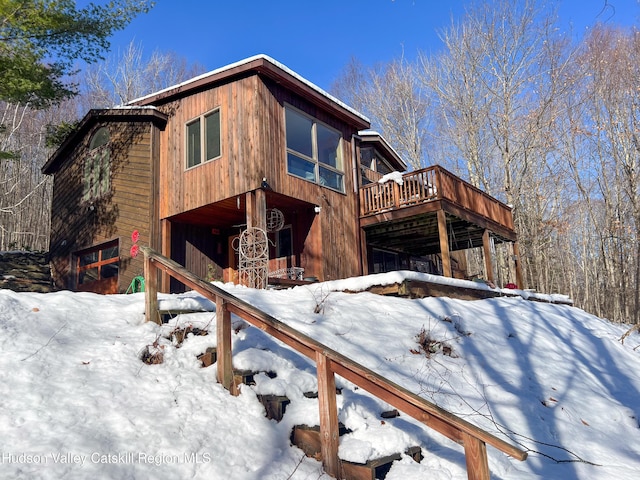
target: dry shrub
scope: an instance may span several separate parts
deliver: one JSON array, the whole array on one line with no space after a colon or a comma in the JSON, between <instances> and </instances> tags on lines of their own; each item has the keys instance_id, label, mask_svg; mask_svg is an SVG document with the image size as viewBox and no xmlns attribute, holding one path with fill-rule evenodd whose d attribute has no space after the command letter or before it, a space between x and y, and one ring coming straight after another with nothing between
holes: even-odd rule
<instances>
[{"instance_id":1,"label":"dry shrub","mask_svg":"<svg viewBox=\"0 0 640 480\"><path fill-rule=\"evenodd\" d=\"M152 345L147 345L142 353L141 358L144 364L150 365L154 365L163 363L164 357L164 346L155 347Z\"/></svg>"},{"instance_id":2,"label":"dry shrub","mask_svg":"<svg viewBox=\"0 0 640 480\"><path fill-rule=\"evenodd\" d=\"M458 356L454 353L450 344L445 341L433 338L431 332L422 327L421 331L415 336L415 339L418 344L418 348L409 349L412 354L423 354L428 358L438 353L455 358Z\"/></svg>"}]
</instances>

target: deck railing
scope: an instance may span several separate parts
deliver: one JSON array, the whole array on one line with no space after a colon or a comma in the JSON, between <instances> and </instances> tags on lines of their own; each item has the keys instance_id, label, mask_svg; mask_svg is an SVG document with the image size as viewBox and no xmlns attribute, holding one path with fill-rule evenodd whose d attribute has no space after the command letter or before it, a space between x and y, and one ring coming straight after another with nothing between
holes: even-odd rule
<instances>
[{"instance_id":1,"label":"deck railing","mask_svg":"<svg viewBox=\"0 0 640 480\"><path fill-rule=\"evenodd\" d=\"M526 459L527 453L407 390L306 335L285 324L258 308L199 278L174 261L161 255L148 247L141 247L144 255L145 289L145 320L160 323L157 298L157 282L159 269L216 303L217 355L217 379L231 394L237 394L237 387L234 383L231 344L231 313L236 315L316 362L317 372L320 421L321 452L324 469L330 475L336 478L342 478L341 462L338 456L339 432L335 378L337 374L463 446L465 455L468 480L490 480L486 447L486 443L521 461Z\"/></svg>"},{"instance_id":2,"label":"deck railing","mask_svg":"<svg viewBox=\"0 0 640 480\"><path fill-rule=\"evenodd\" d=\"M407 207L434 200L445 199L462 208L482 216L512 230L514 228L511 208L438 165L403 174L401 183L391 180L382 183L376 182L365 185L360 189L361 216L372 215L395 209Z\"/></svg>"}]
</instances>

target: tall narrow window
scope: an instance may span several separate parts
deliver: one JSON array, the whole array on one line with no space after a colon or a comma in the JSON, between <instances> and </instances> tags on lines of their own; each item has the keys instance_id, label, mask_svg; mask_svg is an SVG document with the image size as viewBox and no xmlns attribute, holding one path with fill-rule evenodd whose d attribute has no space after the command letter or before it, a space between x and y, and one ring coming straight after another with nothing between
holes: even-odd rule
<instances>
[{"instance_id":1,"label":"tall narrow window","mask_svg":"<svg viewBox=\"0 0 640 480\"><path fill-rule=\"evenodd\" d=\"M109 192L110 188L110 155L109 142L110 138L108 128L102 127L95 132L91 139L89 147L89 153L85 159L83 181L83 200L90 201L97 199Z\"/></svg>"},{"instance_id":2,"label":"tall narrow window","mask_svg":"<svg viewBox=\"0 0 640 480\"><path fill-rule=\"evenodd\" d=\"M218 158L221 154L221 140L220 111L217 109L189 122L186 126L186 155L187 159L186 163L187 169L196 166L204 162Z\"/></svg>"},{"instance_id":3,"label":"tall narrow window","mask_svg":"<svg viewBox=\"0 0 640 480\"><path fill-rule=\"evenodd\" d=\"M289 225L276 232L275 239L276 239L275 243L276 257L277 258L289 257L293 255L292 228L291 225Z\"/></svg>"},{"instance_id":4,"label":"tall narrow window","mask_svg":"<svg viewBox=\"0 0 640 480\"><path fill-rule=\"evenodd\" d=\"M341 137L339 132L290 107L285 107L287 153L287 165L288 173L333 189L344 193L344 171L342 158Z\"/></svg>"}]
</instances>

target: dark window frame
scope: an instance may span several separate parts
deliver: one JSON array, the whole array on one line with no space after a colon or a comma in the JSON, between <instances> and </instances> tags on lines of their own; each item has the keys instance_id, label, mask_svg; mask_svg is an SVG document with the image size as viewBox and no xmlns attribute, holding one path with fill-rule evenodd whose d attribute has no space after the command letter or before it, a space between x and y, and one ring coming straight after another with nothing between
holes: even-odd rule
<instances>
[{"instance_id":1,"label":"dark window frame","mask_svg":"<svg viewBox=\"0 0 640 480\"><path fill-rule=\"evenodd\" d=\"M186 122L185 127L185 169L191 169L222 157L222 119L221 108L217 107ZM209 128L209 120L217 122L217 128L213 129ZM191 129L197 125L198 129ZM197 131L197 139L194 137ZM213 132L213 138L210 137Z\"/></svg>"},{"instance_id":2,"label":"dark window frame","mask_svg":"<svg viewBox=\"0 0 640 480\"><path fill-rule=\"evenodd\" d=\"M294 256L293 249L293 232L292 225L286 225L279 230L274 232L275 242L274 240L275 248L275 258L286 258ZM287 234L288 238L284 240L283 235ZM282 250L286 248L286 252Z\"/></svg>"},{"instance_id":3,"label":"dark window frame","mask_svg":"<svg viewBox=\"0 0 640 480\"><path fill-rule=\"evenodd\" d=\"M294 176L344 194L346 193L343 142L342 135L340 131L322 122L310 115L290 105L286 104L284 109L286 154L287 173ZM304 134L309 133L310 137L305 139L295 138L289 138L295 133L302 133L301 129L296 132L293 120L297 118L310 124L309 130L305 129ZM324 139L330 143L332 135L337 141L335 148L323 149L320 140ZM290 123L288 117L292 120Z\"/></svg>"},{"instance_id":4,"label":"dark window frame","mask_svg":"<svg viewBox=\"0 0 640 480\"><path fill-rule=\"evenodd\" d=\"M86 202L91 202L96 200L109 193L111 188L110 141L110 133L107 127L104 126L97 129L93 134L90 141L88 154L85 158L83 176L83 192L82 199Z\"/></svg>"}]
</instances>

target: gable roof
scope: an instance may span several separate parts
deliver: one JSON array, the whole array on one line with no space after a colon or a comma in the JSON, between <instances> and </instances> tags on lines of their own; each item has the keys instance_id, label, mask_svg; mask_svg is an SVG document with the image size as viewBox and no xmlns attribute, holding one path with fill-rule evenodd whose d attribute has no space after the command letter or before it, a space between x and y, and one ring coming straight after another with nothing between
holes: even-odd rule
<instances>
[{"instance_id":1,"label":"gable roof","mask_svg":"<svg viewBox=\"0 0 640 480\"><path fill-rule=\"evenodd\" d=\"M260 54L203 74L181 83L131 101L127 105L147 106L152 105L160 105L208 88L231 79L237 76L246 75L254 72L265 76L271 79L315 104L330 111L337 116L359 129L369 128L370 120L365 116L282 64L267 55Z\"/></svg>"},{"instance_id":2,"label":"gable roof","mask_svg":"<svg viewBox=\"0 0 640 480\"><path fill-rule=\"evenodd\" d=\"M391 165L399 171L406 171L408 167L405 162L396 151L384 138L381 134L373 130L364 130L357 133L363 143L368 143L375 144L376 148L384 155L387 160L391 162Z\"/></svg>"},{"instance_id":3,"label":"gable roof","mask_svg":"<svg viewBox=\"0 0 640 480\"><path fill-rule=\"evenodd\" d=\"M69 151L76 146L77 142L99 122L103 121L118 122L149 121L163 128L167 121L167 116L152 106L142 107L128 106L126 107L117 107L109 109L94 109L90 110L47 161L41 169L43 174L51 174L55 173L68 154Z\"/></svg>"}]
</instances>

